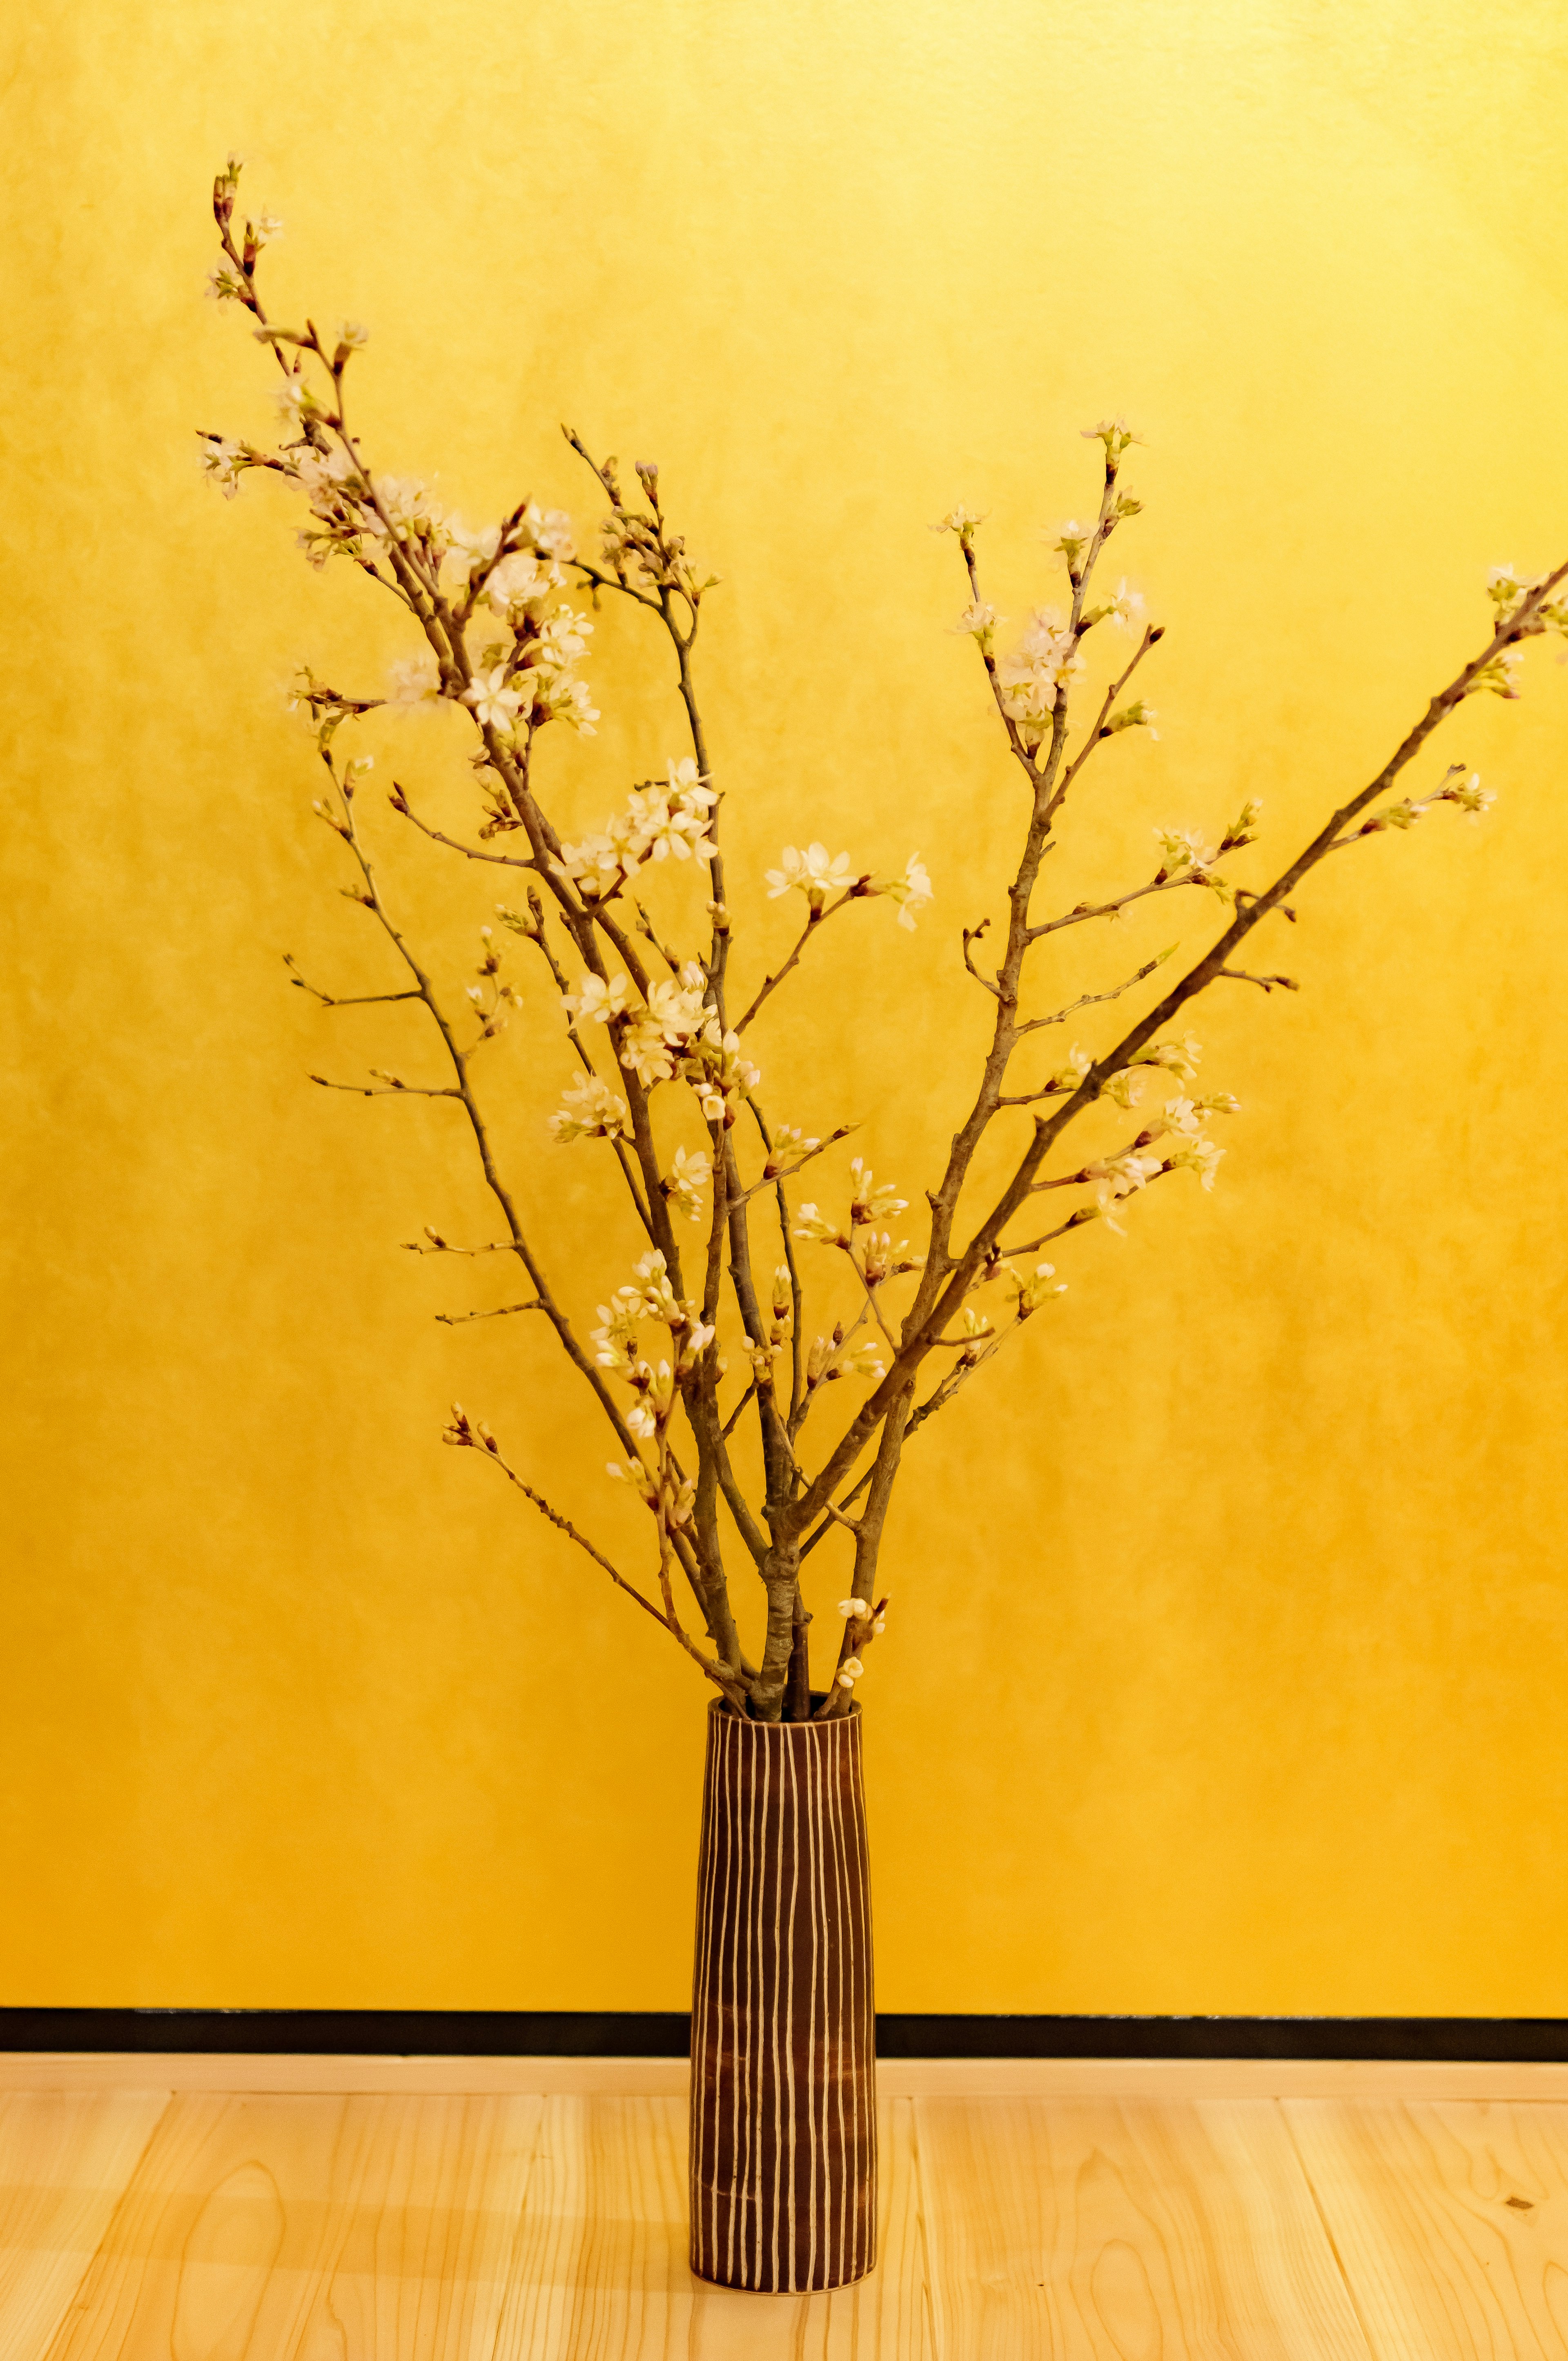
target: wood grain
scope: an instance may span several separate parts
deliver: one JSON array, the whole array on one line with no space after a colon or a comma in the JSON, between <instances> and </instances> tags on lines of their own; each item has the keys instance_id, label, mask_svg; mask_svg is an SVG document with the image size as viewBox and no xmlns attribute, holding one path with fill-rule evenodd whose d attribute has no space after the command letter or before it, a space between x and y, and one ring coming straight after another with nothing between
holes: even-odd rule
<instances>
[{"instance_id":1,"label":"wood grain","mask_svg":"<svg viewBox=\"0 0 1568 2361\"><path fill-rule=\"evenodd\" d=\"M1285 2112L1378 2361L1568 2361L1568 2107L1410 2103L1349 2107L1326 2102L1292 2102Z\"/></svg>"},{"instance_id":2,"label":"wood grain","mask_svg":"<svg viewBox=\"0 0 1568 2361\"><path fill-rule=\"evenodd\" d=\"M763 2295L712 2289L688 2269L685 2209L686 2130L685 2109L674 2100L560 2099L547 2102L495 2352L495 2361L930 2361L909 2102L883 2106L879 2126L883 2153L880 2262L875 2271L853 2287L814 2295Z\"/></svg>"},{"instance_id":3,"label":"wood grain","mask_svg":"<svg viewBox=\"0 0 1568 2361\"><path fill-rule=\"evenodd\" d=\"M134 2174L49 2353L48 2361L491 2361L510 2252L543 2103L532 2098L226 2097L190 2093L172 2101Z\"/></svg>"},{"instance_id":4,"label":"wood grain","mask_svg":"<svg viewBox=\"0 0 1568 2361\"><path fill-rule=\"evenodd\" d=\"M1192 2106L941 2099L916 2102L916 2141L936 2351L946 2361L1367 2361L1367 2347L1279 2112L1272 2103L1216 2103Z\"/></svg>"},{"instance_id":5,"label":"wood grain","mask_svg":"<svg viewBox=\"0 0 1568 2361\"><path fill-rule=\"evenodd\" d=\"M686 2267L686 2111L679 2096L146 2093L0 2094L0 2361L1568 2361L1568 2105L1421 2099L1154 2102L944 2096L882 2101L881 2266L863 2282L828 2293L768 2296L707 2287Z\"/></svg>"},{"instance_id":6,"label":"wood grain","mask_svg":"<svg viewBox=\"0 0 1568 2361\"><path fill-rule=\"evenodd\" d=\"M117 2203L170 2100L166 2091L97 2094L11 2094L0 2096L0 2353L8 2361L34 2361L47 2350L102 2240Z\"/></svg>"}]
</instances>

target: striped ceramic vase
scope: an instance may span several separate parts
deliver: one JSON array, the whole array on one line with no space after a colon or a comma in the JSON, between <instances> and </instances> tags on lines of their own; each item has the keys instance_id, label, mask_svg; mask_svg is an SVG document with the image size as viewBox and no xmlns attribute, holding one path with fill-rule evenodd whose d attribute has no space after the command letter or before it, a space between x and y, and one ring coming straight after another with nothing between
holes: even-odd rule
<instances>
[{"instance_id":1,"label":"striped ceramic vase","mask_svg":"<svg viewBox=\"0 0 1568 2361\"><path fill-rule=\"evenodd\" d=\"M869 1872L861 1762L861 1709L826 1722L765 1723L741 1718L716 1700L709 1712L699 1873L691 2047L691 2266L699 2276L721 2285L773 2292L831 2289L861 2278L876 2259L876 2145L873 2008Z\"/></svg>"}]
</instances>

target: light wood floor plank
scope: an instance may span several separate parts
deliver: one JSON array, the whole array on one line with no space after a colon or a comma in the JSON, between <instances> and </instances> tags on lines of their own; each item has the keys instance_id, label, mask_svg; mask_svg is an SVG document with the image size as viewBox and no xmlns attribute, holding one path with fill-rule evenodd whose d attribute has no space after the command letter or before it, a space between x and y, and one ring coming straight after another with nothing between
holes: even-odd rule
<instances>
[{"instance_id":1,"label":"light wood floor plank","mask_svg":"<svg viewBox=\"0 0 1568 2361\"><path fill-rule=\"evenodd\" d=\"M1281 2115L1272 2102L1218 2102L1192 2106L940 2099L916 2102L916 2142L937 2353L942 2361L1368 2361L1366 2345Z\"/></svg>"},{"instance_id":2,"label":"light wood floor plank","mask_svg":"<svg viewBox=\"0 0 1568 2361\"><path fill-rule=\"evenodd\" d=\"M1285 2111L1378 2361L1568 2361L1568 2106L1448 2103L1362 2104L1292 2101Z\"/></svg>"},{"instance_id":3,"label":"light wood floor plank","mask_svg":"<svg viewBox=\"0 0 1568 2361\"><path fill-rule=\"evenodd\" d=\"M54 2345L49 2361L490 2361L511 2242L542 2109L538 2098L253 2097L189 2094L171 2103L130 2181Z\"/></svg>"},{"instance_id":4,"label":"light wood floor plank","mask_svg":"<svg viewBox=\"0 0 1568 2361\"><path fill-rule=\"evenodd\" d=\"M516 2244L495 2361L929 2361L920 2232L912 2151L910 2102L883 2105L881 2114L883 2222L878 2270L855 2288L813 2296L766 2296L710 2289L688 2271L685 2203L686 2121L684 2103L671 2099L558 2098L548 2101Z\"/></svg>"},{"instance_id":5,"label":"light wood floor plank","mask_svg":"<svg viewBox=\"0 0 1568 2361\"><path fill-rule=\"evenodd\" d=\"M87 2270L124 2191L170 2100L168 2092L0 2094L0 2353L6 2361L41 2361Z\"/></svg>"}]
</instances>

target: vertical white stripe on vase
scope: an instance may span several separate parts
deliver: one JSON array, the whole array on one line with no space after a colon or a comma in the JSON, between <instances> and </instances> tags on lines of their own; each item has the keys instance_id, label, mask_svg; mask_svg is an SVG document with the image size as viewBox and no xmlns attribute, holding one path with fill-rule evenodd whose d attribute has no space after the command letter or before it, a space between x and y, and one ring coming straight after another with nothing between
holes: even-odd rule
<instances>
[{"instance_id":1,"label":"vertical white stripe on vase","mask_svg":"<svg viewBox=\"0 0 1568 2361\"><path fill-rule=\"evenodd\" d=\"M846 2202L850 2156L846 2142L844 2081L846 2066L846 1938L849 1932L847 1899L844 1890L844 1841L841 1787L844 1720L837 1718L828 1727L828 1847L832 1880L830 1908L834 1926L833 1972L835 2048L833 2081L836 2144L832 2144L838 2168L831 2177L838 2197L834 2230L834 2267L840 2280L844 2276L848 2208Z\"/></svg>"},{"instance_id":2,"label":"vertical white stripe on vase","mask_svg":"<svg viewBox=\"0 0 1568 2361\"><path fill-rule=\"evenodd\" d=\"M723 2131L729 2093L727 2074L731 2045L726 2038L727 1975L726 1960L734 1905L732 1856L735 1766L739 1735L726 1728L720 1795L720 1811L724 1832L724 1848L718 1869L719 1921L712 1969L715 2026L713 2189L712 2212L715 2268L721 2266L720 2182L723 2170Z\"/></svg>"},{"instance_id":3,"label":"vertical white stripe on vase","mask_svg":"<svg viewBox=\"0 0 1568 2361\"><path fill-rule=\"evenodd\" d=\"M784 2111L787 2131L787 2250L789 2260L788 2285L795 2285L797 2231L797 2165L798 2123L795 2065L795 1966L797 1906L799 1894L802 1827L801 1767L796 1746L792 1742L786 1751L789 1784L788 1843L791 1882L785 1949L785 1984L784 2006L784 2048L787 2079L787 2103ZM781 1845L786 1840L781 1828Z\"/></svg>"},{"instance_id":4,"label":"vertical white stripe on vase","mask_svg":"<svg viewBox=\"0 0 1568 2361\"><path fill-rule=\"evenodd\" d=\"M818 2250L826 2262L831 2231L831 2186L827 2079L832 2052L828 2002L831 1938L827 1893L825 1764L820 1729L812 1734L813 1775L811 1845L813 1932L813 2036L811 2111L812 2136L812 2233L809 2268L805 2285L809 2289L815 2282Z\"/></svg>"},{"instance_id":5,"label":"vertical white stripe on vase","mask_svg":"<svg viewBox=\"0 0 1568 2361\"><path fill-rule=\"evenodd\" d=\"M716 2014L716 1980L725 1899L721 1850L726 1840L724 1826L724 1795L729 1735L728 1718L716 1716L712 1724L709 1800L712 1816L707 1888L707 1904L702 1969L704 2027L702 2090L700 2093L703 2178L700 2186L707 2199L703 2226L704 2257L708 2269L717 2268L717 2180L720 2094L718 2077L706 2070Z\"/></svg>"},{"instance_id":6,"label":"vertical white stripe on vase","mask_svg":"<svg viewBox=\"0 0 1568 2361\"><path fill-rule=\"evenodd\" d=\"M786 2151L784 2130L786 2114L781 2080L780 2031L785 1966L780 1949L785 1849L788 1822L785 1796L792 1749L786 1745L781 1752L777 1794L774 1844L773 1850L773 1984L769 2008L772 2073L769 2103L773 2138L771 2180L771 2271L767 2284L776 2291L779 2285L779 2243L781 2203Z\"/></svg>"},{"instance_id":7,"label":"vertical white stripe on vase","mask_svg":"<svg viewBox=\"0 0 1568 2361\"><path fill-rule=\"evenodd\" d=\"M867 2193L865 2205L857 2207L857 2268L861 2273L871 2268L874 2258L876 2234L877 2126L874 2094L874 2026L873 1965L869 1913L869 1872L861 1772L862 1733L858 1716L852 1719L848 1744L850 1755L849 1794L853 1845L848 1867L855 1921L858 1972L852 2001L858 2120L856 2167L857 2187L863 2181Z\"/></svg>"},{"instance_id":8,"label":"vertical white stripe on vase","mask_svg":"<svg viewBox=\"0 0 1568 2361\"><path fill-rule=\"evenodd\" d=\"M699 1867L696 1938L693 1983L689 2134L693 2195L691 2234L693 2268L699 2268L707 2257L698 2191L703 2188L703 2118L707 2079L702 2070L701 2032L705 2015L707 1971L711 1915L715 1730L711 1714L707 1722Z\"/></svg>"},{"instance_id":9,"label":"vertical white stripe on vase","mask_svg":"<svg viewBox=\"0 0 1568 2361\"><path fill-rule=\"evenodd\" d=\"M757 2286L760 2255L753 2193L758 2114L753 2070L753 2001L760 1928L758 1874L761 1833L758 1824L759 1791L765 1797L770 1745L768 1734L750 1746L746 1828L744 1924L746 1934L743 2024L740 2039L743 2081L742 2115L745 2126L744 2165L738 2158L737 2202L741 2209L740 2232L742 2258L742 2284Z\"/></svg>"}]
</instances>

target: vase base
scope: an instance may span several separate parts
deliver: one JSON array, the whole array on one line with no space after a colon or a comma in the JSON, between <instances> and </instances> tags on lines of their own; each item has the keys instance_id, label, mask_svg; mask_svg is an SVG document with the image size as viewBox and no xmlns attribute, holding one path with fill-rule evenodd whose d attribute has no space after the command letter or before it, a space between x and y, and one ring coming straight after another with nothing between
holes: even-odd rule
<instances>
[{"instance_id":1,"label":"vase base","mask_svg":"<svg viewBox=\"0 0 1568 2361\"><path fill-rule=\"evenodd\" d=\"M694 2277L707 2285L729 2291L784 2298L804 2294L832 2291L858 2284L875 2268L875 2256L862 2268L843 2277L819 2276L799 2285L764 2284L700 2269L694 2258L690 2259L690 2268Z\"/></svg>"}]
</instances>

